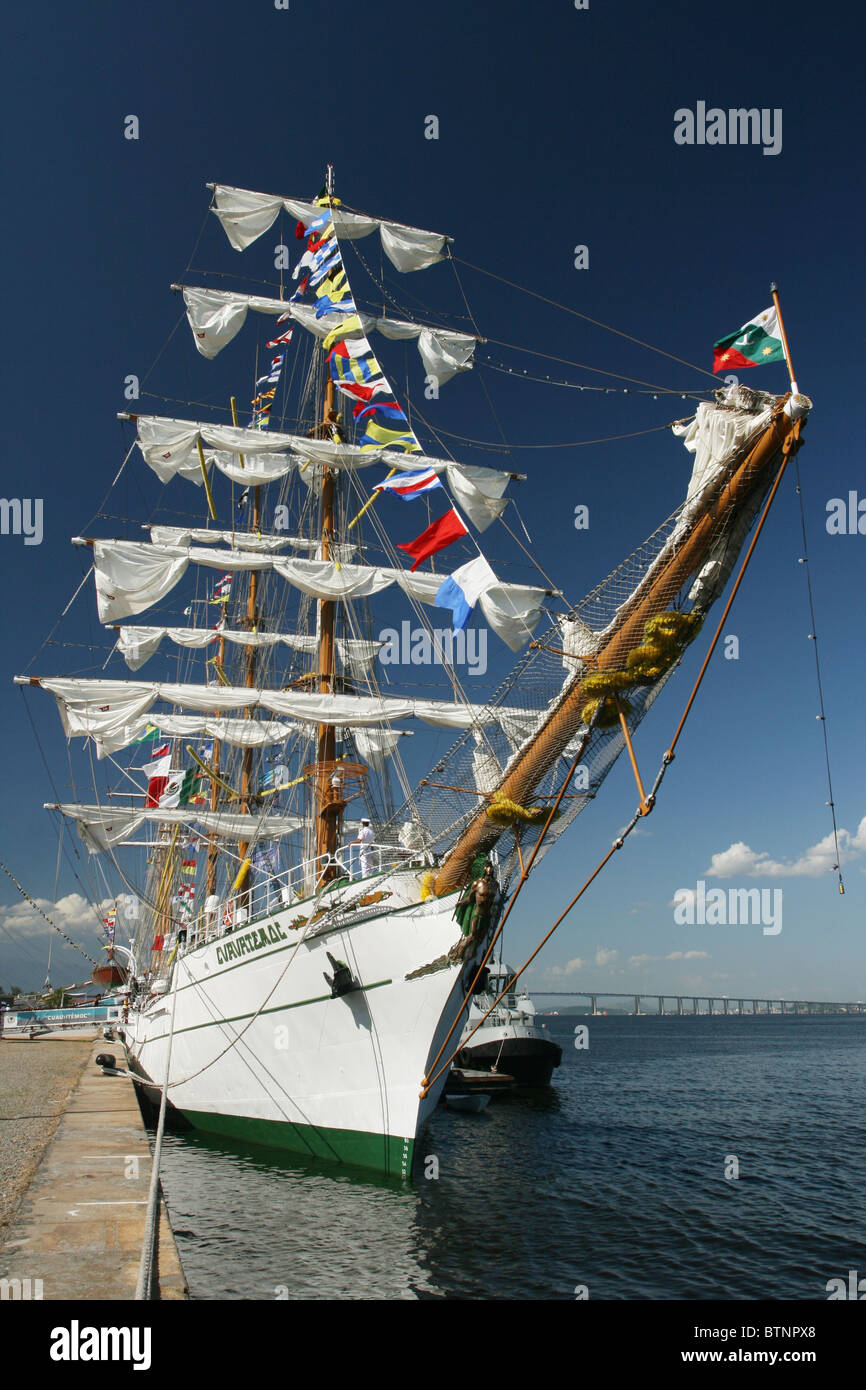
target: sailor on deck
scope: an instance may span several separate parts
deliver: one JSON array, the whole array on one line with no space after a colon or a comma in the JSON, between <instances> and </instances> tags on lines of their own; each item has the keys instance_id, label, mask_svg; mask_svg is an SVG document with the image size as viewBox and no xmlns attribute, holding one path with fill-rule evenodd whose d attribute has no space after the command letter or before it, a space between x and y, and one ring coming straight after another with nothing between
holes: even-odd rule
<instances>
[{"instance_id":1,"label":"sailor on deck","mask_svg":"<svg viewBox=\"0 0 866 1390\"><path fill-rule=\"evenodd\" d=\"M357 839L350 843L360 845L359 853L361 877L365 878L372 873L372 846L374 842L374 834L369 819L361 818L361 827Z\"/></svg>"}]
</instances>

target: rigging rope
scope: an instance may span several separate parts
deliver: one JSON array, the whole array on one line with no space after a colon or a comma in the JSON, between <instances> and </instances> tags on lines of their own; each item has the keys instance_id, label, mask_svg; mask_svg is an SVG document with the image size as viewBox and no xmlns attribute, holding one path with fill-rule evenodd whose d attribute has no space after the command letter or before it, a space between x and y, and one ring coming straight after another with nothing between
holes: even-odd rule
<instances>
[{"instance_id":1,"label":"rigging rope","mask_svg":"<svg viewBox=\"0 0 866 1390\"><path fill-rule=\"evenodd\" d=\"M676 420L640 430L622 434L594 439L543 444L538 443L497 445L490 441L480 441L437 427L438 432L467 444L483 447L490 451L507 453L513 450L534 450L572 448L597 445L609 442L614 442L668 430L675 424L682 424L684 420ZM433 432L425 420L425 425Z\"/></svg>"},{"instance_id":2,"label":"rigging rope","mask_svg":"<svg viewBox=\"0 0 866 1390\"><path fill-rule=\"evenodd\" d=\"M71 946L95 966L100 965L70 937L42 910L21 885L3 861L0 861L0 866L13 883L24 900Z\"/></svg>"},{"instance_id":3,"label":"rigging rope","mask_svg":"<svg viewBox=\"0 0 866 1390\"><path fill-rule=\"evenodd\" d=\"M647 388L652 392L670 395L674 388L660 386L642 379L632 377L625 374L597 368L590 365L539 350L505 342L501 340L491 338L486 341L512 350L570 366L599 375L602 375ZM684 399L687 393L680 392ZM717 380L715 389L719 389Z\"/></svg>"},{"instance_id":4,"label":"rigging rope","mask_svg":"<svg viewBox=\"0 0 866 1390\"><path fill-rule=\"evenodd\" d=\"M804 507L799 466L797 461L796 466L796 491L799 505L805 570L811 626L809 636L814 644L816 675L820 713L818 717L822 727L825 760L829 798L828 805L830 809L836 862L833 867L837 874L840 894L844 894L844 885L841 866L837 825L830 764L829 748L821 671L809 560Z\"/></svg>"},{"instance_id":5,"label":"rigging rope","mask_svg":"<svg viewBox=\"0 0 866 1390\"><path fill-rule=\"evenodd\" d=\"M648 395L655 399L662 395L678 396L703 401L705 397L714 395L713 388L708 388L703 392L680 388L649 387L633 390L628 387L617 388L601 385L558 380L549 376L535 376L525 369L517 369L496 361L488 355L481 364L489 369L514 378L540 384L546 384L583 392L587 391L602 394Z\"/></svg>"},{"instance_id":6,"label":"rigging rope","mask_svg":"<svg viewBox=\"0 0 866 1390\"><path fill-rule=\"evenodd\" d=\"M489 277L562 310L585 321L686 366L707 376L713 377L713 374L691 362L601 321L499 275L462 259L451 256L452 260L456 261Z\"/></svg>"},{"instance_id":7,"label":"rigging rope","mask_svg":"<svg viewBox=\"0 0 866 1390\"><path fill-rule=\"evenodd\" d=\"M426 1075L422 1079L421 1097L425 1097L433 1084L452 1063L461 1047L465 1045L532 962L555 931L642 818L653 810L660 785L675 756L674 751L705 675L710 660L723 631L726 621L777 492L792 452L796 453L799 446L800 424L798 419L782 447L782 461L762 511L749 547L743 559L736 579L670 745L663 756L662 764L650 794L641 804L630 822L538 945L467 1036L461 1039L445 1062L431 1075L447 1045L475 989L485 964L526 881L534 859L549 828L566 786L582 755L586 740L582 744L527 864L465 996L464 1002Z\"/></svg>"}]
</instances>

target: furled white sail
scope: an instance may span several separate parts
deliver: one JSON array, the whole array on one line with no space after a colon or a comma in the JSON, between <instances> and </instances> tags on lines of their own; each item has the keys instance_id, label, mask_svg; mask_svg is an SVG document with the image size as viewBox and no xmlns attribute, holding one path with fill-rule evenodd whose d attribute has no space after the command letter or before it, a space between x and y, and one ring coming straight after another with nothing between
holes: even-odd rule
<instances>
[{"instance_id":1,"label":"furled white sail","mask_svg":"<svg viewBox=\"0 0 866 1390\"><path fill-rule=\"evenodd\" d=\"M285 742L292 734L299 731L299 724L275 720L235 719L205 716L166 715L160 713L158 720L160 737L210 737L233 746L245 748L257 748Z\"/></svg>"},{"instance_id":2,"label":"furled white sail","mask_svg":"<svg viewBox=\"0 0 866 1390\"><path fill-rule=\"evenodd\" d=\"M306 330L321 338L351 319L357 326L348 330L352 334L366 334L375 330L391 340L417 340L419 352L427 372L442 386L457 373L471 369L477 336L432 326L338 309L318 318L314 306L233 292L183 286L188 319L198 352L212 360L240 331L250 310L300 323Z\"/></svg>"},{"instance_id":3,"label":"furled white sail","mask_svg":"<svg viewBox=\"0 0 866 1390\"><path fill-rule=\"evenodd\" d=\"M205 288L185 287L183 293L188 319L198 351L208 359L213 359L239 332L251 308L262 313L281 313L280 307L275 310L271 307L276 301L260 297L233 295Z\"/></svg>"},{"instance_id":4,"label":"furled white sail","mask_svg":"<svg viewBox=\"0 0 866 1390\"><path fill-rule=\"evenodd\" d=\"M287 582L313 598L347 601L367 597L396 583L419 602L433 604L444 577L389 568L256 554L251 552L212 550L196 547L159 546L142 542L94 541L93 548L99 616L104 624L141 612L167 595L181 578L190 562L225 571L272 569ZM514 651L526 644L541 615L546 590L537 587L500 583L491 570L491 579L479 596L481 611L493 631Z\"/></svg>"},{"instance_id":5,"label":"furled white sail","mask_svg":"<svg viewBox=\"0 0 866 1390\"><path fill-rule=\"evenodd\" d=\"M103 739L118 728L122 713L128 724L146 714L159 699L183 708L212 712L257 708L304 723L364 727L413 717L436 727L459 729L502 723L507 719L536 716L529 711L504 709L494 706L425 699L339 694L323 692L276 691L234 686L211 686L193 683L112 681L59 678L42 678L37 682L56 697L67 736L87 735Z\"/></svg>"},{"instance_id":6,"label":"furled white sail","mask_svg":"<svg viewBox=\"0 0 866 1390\"><path fill-rule=\"evenodd\" d=\"M322 215L326 209L320 204L216 184L214 188L214 210L235 250L242 251L267 231L273 224L282 208L307 226ZM443 258L447 236L373 218L334 207L331 212L337 235L348 239L363 238L379 228L383 250L398 270L406 272L422 269Z\"/></svg>"},{"instance_id":7,"label":"furled white sail","mask_svg":"<svg viewBox=\"0 0 866 1390\"><path fill-rule=\"evenodd\" d=\"M189 546L192 541L198 544L222 544L234 548L267 553L306 542L300 539L278 534L264 534L203 528L187 528L152 524L149 528L152 544Z\"/></svg>"},{"instance_id":8,"label":"furled white sail","mask_svg":"<svg viewBox=\"0 0 866 1390\"><path fill-rule=\"evenodd\" d=\"M449 488L456 502L478 531L483 532L503 513L509 503L503 496L510 476L495 470L473 465L449 465L446 470Z\"/></svg>"},{"instance_id":9,"label":"furled white sail","mask_svg":"<svg viewBox=\"0 0 866 1390\"><path fill-rule=\"evenodd\" d=\"M275 480L301 464L312 461L336 468L367 468L380 461L399 468L435 467L438 473L454 464L450 461L418 456L410 460L398 451L362 450L354 446L271 431L260 431L164 417L136 416L139 447L145 460L165 484L177 474L201 485L202 479L198 442L208 445L205 457L234 481L250 484Z\"/></svg>"},{"instance_id":10,"label":"furled white sail","mask_svg":"<svg viewBox=\"0 0 866 1390\"><path fill-rule=\"evenodd\" d=\"M673 543L688 528L692 519L704 505L707 496L717 485L732 460L750 440L755 439L766 430L775 406L775 399L767 397L763 408L755 408L755 393L746 388L738 388L744 398L745 409L738 406L740 396L736 391L729 402L700 402L692 421L672 425L672 432L682 438L684 447L694 455L694 464L685 502L672 538Z\"/></svg>"},{"instance_id":11,"label":"furled white sail","mask_svg":"<svg viewBox=\"0 0 866 1390\"><path fill-rule=\"evenodd\" d=\"M121 626L119 630L117 646L130 670L137 670L156 653L164 637L184 647L202 648L224 640L236 645L262 647L284 644L296 650L311 653L317 649L317 637L310 635L303 635L245 631L225 628L194 628L147 626ZM356 673L363 674L373 662L383 643L376 641L338 638L336 644L341 661Z\"/></svg>"},{"instance_id":12,"label":"furled white sail","mask_svg":"<svg viewBox=\"0 0 866 1390\"><path fill-rule=\"evenodd\" d=\"M265 486L280 479L299 466L301 459L294 453L260 453L252 457L244 456L242 461L237 453L209 449L206 453L206 463L212 465L232 482L245 487ZM201 485L203 480L200 467L195 475L179 470L180 476Z\"/></svg>"},{"instance_id":13,"label":"furled white sail","mask_svg":"<svg viewBox=\"0 0 866 1390\"><path fill-rule=\"evenodd\" d=\"M692 419L673 423L671 428L675 435L683 438L684 447L695 456L686 499L678 510L673 528L651 564L644 572L640 582L617 609L604 630L605 634L615 629L624 611L638 601L638 596L652 585L659 570L667 564L698 516L702 515L723 486L727 474L736 461L768 429L776 404L776 397L739 385L732 388L722 402L702 402ZM706 573L695 581L694 595L701 593L703 582L708 582L707 595L715 592L713 575L717 578L723 572L714 568L720 548L732 556L737 552L727 545L727 537L721 537L714 553L705 566ZM738 524L749 526L756 512L747 508L739 513ZM751 516L748 523L743 520L746 515Z\"/></svg>"},{"instance_id":14,"label":"furled white sail","mask_svg":"<svg viewBox=\"0 0 866 1390\"><path fill-rule=\"evenodd\" d=\"M380 238L383 249L398 271L406 272L426 268L442 258L446 241L446 236L403 226L399 224L383 222L380 225Z\"/></svg>"},{"instance_id":15,"label":"furled white sail","mask_svg":"<svg viewBox=\"0 0 866 1390\"><path fill-rule=\"evenodd\" d=\"M193 806L178 809L105 807L91 805L46 803L46 809L55 809L78 823L79 833L91 853L104 852L130 839L146 824L178 825L193 824L220 838L239 839L251 842L258 838L269 839L281 838L302 829L306 823L302 817L285 815L249 815L238 813L212 812Z\"/></svg>"},{"instance_id":16,"label":"furled white sail","mask_svg":"<svg viewBox=\"0 0 866 1390\"><path fill-rule=\"evenodd\" d=\"M366 728L354 727L352 732L359 755L382 777L385 772L385 758L393 753L401 737L410 736L412 731L404 730L391 730L379 728Z\"/></svg>"}]
</instances>

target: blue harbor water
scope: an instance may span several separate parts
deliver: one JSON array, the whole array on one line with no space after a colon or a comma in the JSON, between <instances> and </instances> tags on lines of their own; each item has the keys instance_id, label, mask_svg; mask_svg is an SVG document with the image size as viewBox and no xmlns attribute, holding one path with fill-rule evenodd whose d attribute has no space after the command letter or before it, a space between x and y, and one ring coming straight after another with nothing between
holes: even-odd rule
<instances>
[{"instance_id":1,"label":"blue harbor water","mask_svg":"<svg viewBox=\"0 0 866 1390\"><path fill-rule=\"evenodd\" d=\"M605 1017L581 1019L562 1016L546 1020L564 1055L550 1090L496 1098L480 1116L439 1109L419 1142L420 1162L412 1184L297 1160L265 1149L247 1149L193 1132L166 1135L163 1168L165 1194L193 1299L574 1299L579 1285L597 1300L731 1299L826 1299L826 1281L855 1269L866 1275L866 1017ZM574 1026L587 1024L589 1048L574 1048Z\"/></svg>"}]
</instances>

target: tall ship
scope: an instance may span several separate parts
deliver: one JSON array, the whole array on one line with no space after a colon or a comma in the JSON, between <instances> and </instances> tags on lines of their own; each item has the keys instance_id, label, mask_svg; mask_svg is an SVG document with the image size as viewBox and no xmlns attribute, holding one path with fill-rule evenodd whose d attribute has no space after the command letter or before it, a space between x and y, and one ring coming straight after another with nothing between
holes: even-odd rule
<instances>
[{"instance_id":1,"label":"tall ship","mask_svg":"<svg viewBox=\"0 0 866 1390\"><path fill-rule=\"evenodd\" d=\"M481 337L469 317L458 328L419 308L454 265L449 237L352 209L337 197L331 168L319 196L303 199L211 184L211 213L239 254L270 233L280 237L266 294L207 284L176 284L196 351L209 361L244 334L251 409L242 422L235 398L149 415L131 396L121 417L129 446L116 481L152 472L163 486L158 511L140 517L145 534L75 536L92 562L93 596L110 654L72 677L38 673L17 679L52 696L90 796L47 803L60 828L73 826L93 866L94 902L117 901L117 940L129 986L125 1039L130 1070L192 1125L215 1134L407 1176L419 1132L437 1103L509 898L595 797L606 775L699 632L799 437L811 404L795 388L778 396L733 383L704 393L693 414L673 426L688 483L682 504L581 601L567 596L570 574L548 577L552 557L530 542L515 507L523 475L454 458L425 412L456 376L472 370ZM486 700L474 699L466 662L488 633L504 675ZM639 781L641 815L653 805Z\"/></svg>"}]
</instances>

